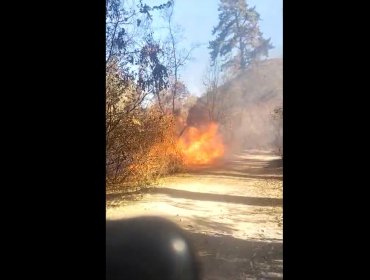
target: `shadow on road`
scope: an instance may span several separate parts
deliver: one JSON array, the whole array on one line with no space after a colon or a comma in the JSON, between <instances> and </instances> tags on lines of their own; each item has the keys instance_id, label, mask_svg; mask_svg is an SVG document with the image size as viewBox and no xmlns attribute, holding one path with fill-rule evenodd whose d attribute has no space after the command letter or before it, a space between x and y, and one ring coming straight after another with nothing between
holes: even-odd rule
<instances>
[{"instance_id":1,"label":"shadow on road","mask_svg":"<svg viewBox=\"0 0 370 280\"><path fill-rule=\"evenodd\" d=\"M208 176L210 175L241 179L273 179L282 181L283 179L282 173L283 165L283 159L276 159L268 161L264 160L254 159L237 159L239 160L227 161L223 162L216 165L211 165L193 166L189 168L188 173L201 176L203 175Z\"/></svg>"},{"instance_id":2,"label":"shadow on road","mask_svg":"<svg viewBox=\"0 0 370 280\"><path fill-rule=\"evenodd\" d=\"M282 207L283 201L282 199L278 198L251 197L218 194L206 193L194 192L174 189L168 188L156 188L152 190L152 193L156 193L163 194L176 198L182 198L196 200L209 201L213 201L231 203L259 206Z\"/></svg>"},{"instance_id":3,"label":"shadow on road","mask_svg":"<svg viewBox=\"0 0 370 280\"><path fill-rule=\"evenodd\" d=\"M203 234L193 233L189 234L194 246L198 252L204 279L246 279L246 277L253 279L282 279L283 269L283 250L282 243L273 241L268 242L258 241L252 241L234 238L229 236L211 236Z\"/></svg>"},{"instance_id":4,"label":"shadow on road","mask_svg":"<svg viewBox=\"0 0 370 280\"><path fill-rule=\"evenodd\" d=\"M271 157L264 160L264 154L243 154L238 157L212 165L195 166L190 168L184 177L180 179L162 187L148 188L129 193L133 200L146 194L159 194L155 196L146 196L148 200L159 200L161 206L170 206L170 214L189 236L199 257L203 272L203 280L230 279L236 280L255 279L283 279L283 248L281 231L283 198L279 198L282 178L283 160ZM252 191L236 193L253 196L241 196L224 193L235 184L235 188L242 187L251 187ZM107 194L107 203L127 199L127 194L121 193ZM207 193L199 192L193 188L186 188L187 184L192 185L208 184L206 191L217 193ZM142 209L168 209L157 206L150 208L150 202L145 200ZM216 210L210 208L211 203L197 203L197 201L216 202ZM182 184L179 190L176 184L178 180ZM207 176L206 180L201 180L203 175ZM274 197L264 197L271 193ZM243 205L258 206L260 207L247 207Z\"/></svg>"},{"instance_id":5,"label":"shadow on road","mask_svg":"<svg viewBox=\"0 0 370 280\"><path fill-rule=\"evenodd\" d=\"M266 180L270 179L283 181L281 180L283 180L282 176L278 176L263 174L259 175L251 174L247 174L237 173L239 174L232 173L218 172L217 170L213 170L213 171L194 172L191 174L196 174L202 176L202 175L207 176L214 176L211 178L217 179L217 177L223 177L234 178L239 179L237 178L248 179L257 179Z\"/></svg>"}]
</instances>

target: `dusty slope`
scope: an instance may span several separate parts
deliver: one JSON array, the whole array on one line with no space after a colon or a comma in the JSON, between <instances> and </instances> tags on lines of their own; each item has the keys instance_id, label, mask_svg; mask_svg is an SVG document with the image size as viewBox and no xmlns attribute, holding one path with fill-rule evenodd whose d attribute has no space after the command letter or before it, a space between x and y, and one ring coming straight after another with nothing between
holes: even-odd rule
<instances>
[{"instance_id":1,"label":"dusty slope","mask_svg":"<svg viewBox=\"0 0 370 280\"><path fill-rule=\"evenodd\" d=\"M160 186L145 193L140 200L136 201L123 200L120 194L107 194L107 219L116 219L144 215L159 215L170 219L188 231L197 249L204 268L204 279L282 279L282 160L264 151L249 151L235 156L218 166L197 168L186 173L164 179L160 182Z\"/></svg>"}]
</instances>

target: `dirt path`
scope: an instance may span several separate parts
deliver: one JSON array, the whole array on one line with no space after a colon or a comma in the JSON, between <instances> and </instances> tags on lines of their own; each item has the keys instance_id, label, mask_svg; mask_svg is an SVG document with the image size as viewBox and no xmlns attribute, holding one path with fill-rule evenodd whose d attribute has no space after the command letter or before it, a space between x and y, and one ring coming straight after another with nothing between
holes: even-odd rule
<instances>
[{"instance_id":1,"label":"dirt path","mask_svg":"<svg viewBox=\"0 0 370 280\"><path fill-rule=\"evenodd\" d=\"M263 151L249 151L232 157L216 167L205 166L191 170L187 173L165 178L160 182L159 186L144 194L140 200L129 202L121 199L121 194L107 194L107 219L117 219L143 215L158 215L170 219L189 232L203 265L205 280L228 279L282 279L283 258L282 245L282 162L280 158Z\"/></svg>"}]
</instances>

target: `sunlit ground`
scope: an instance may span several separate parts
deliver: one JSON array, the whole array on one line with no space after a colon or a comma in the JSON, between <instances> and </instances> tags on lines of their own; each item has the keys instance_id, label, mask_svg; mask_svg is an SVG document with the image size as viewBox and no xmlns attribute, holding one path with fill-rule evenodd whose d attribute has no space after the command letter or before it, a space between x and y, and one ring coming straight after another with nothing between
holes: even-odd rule
<instances>
[{"instance_id":1,"label":"sunlit ground","mask_svg":"<svg viewBox=\"0 0 370 280\"><path fill-rule=\"evenodd\" d=\"M181 174L163 179L157 187L144 194L141 200L135 201L122 200L120 194L107 194L107 219L118 219L144 215L157 215L169 218L191 234L193 241L204 264L205 275L204 279L266 279L282 279L282 162L280 158L266 151L247 151L241 154L232 156L224 163L217 166L205 166L191 168L188 173Z\"/></svg>"}]
</instances>

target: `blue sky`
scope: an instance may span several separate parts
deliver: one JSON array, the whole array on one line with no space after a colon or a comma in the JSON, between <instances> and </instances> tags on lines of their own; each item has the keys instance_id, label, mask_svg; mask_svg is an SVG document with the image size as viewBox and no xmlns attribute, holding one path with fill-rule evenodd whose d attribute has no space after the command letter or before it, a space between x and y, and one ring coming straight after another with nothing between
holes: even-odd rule
<instances>
[{"instance_id":1,"label":"blue sky","mask_svg":"<svg viewBox=\"0 0 370 280\"><path fill-rule=\"evenodd\" d=\"M193 44L198 43L203 45L192 52L193 60L188 62L186 66L181 72L181 76L191 93L199 96L203 92L202 77L209 63L209 57L208 42L214 39L211 32L213 28L218 22L218 0L176 0L174 15L174 23L182 26L184 39L182 43L185 48L190 48ZM282 14L282 0L247 0L248 6L256 6L256 10L260 14L261 18L260 26L265 38L270 38L275 48L270 51L270 57L282 57L282 27L283 23Z\"/></svg>"}]
</instances>

